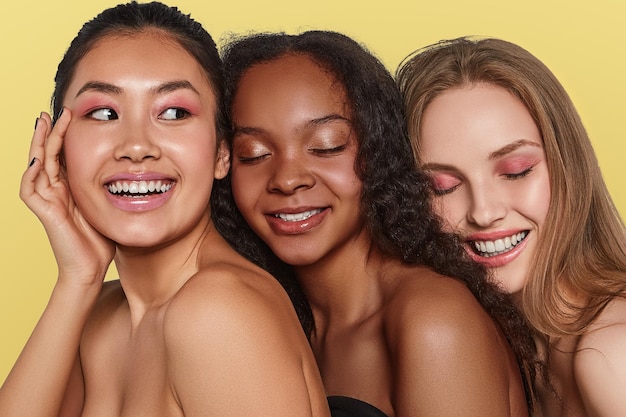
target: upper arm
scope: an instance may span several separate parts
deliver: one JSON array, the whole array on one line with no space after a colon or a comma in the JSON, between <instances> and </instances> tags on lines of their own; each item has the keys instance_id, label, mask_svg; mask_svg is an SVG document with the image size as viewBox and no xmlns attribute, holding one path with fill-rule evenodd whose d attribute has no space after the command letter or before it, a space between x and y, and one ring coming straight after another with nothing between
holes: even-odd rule
<instances>
[{"instance_id":1,"label":"upper arm","mask_svg":"<svg viewBox=\"0 0 626 417\"><path fill-rule=\"evenodd\" d=\"M576 353L574 366L576 382L584 404L590 416L614 417L623 416L626 410L626 395L624 395L624 387L626 387L626 323L621 323L593 331L583 337Z\"/></svg>"},{"instance_id":2,"label":"upper arm","mask_svg":"<svg viewBox=\"0 0 626 417\"><path fill-rule=\"evenodd\" d=\"M170 308L166 322L165 333L169 366L175 391L187 417L208 415L231 416L251 415L260 416L312 416L313 400L324 398L320 380L307 380L303 362L306 358L302 349L306 339L300 327L285 298L263 293L237 281L226 279L208 288L198 285L178 299Z\"/></svg>"},{"instance_id":3,"label":"upper arm","mask_svg":"<svg viewBox=\"0 0 626 417\"><path fill-rule=\"evenodd\" d=\"M467 290L453 290L450 295L436 300L427 300L406 305L396 311L393 345L395 387L394 404L398 417L419 415L438 416L493 416L526 415L527 410L511 403L511 383L522 383L512 375L511 355L507 344L499 334L493 322ZM515 404L526 404L523 399Z\"/></svg>"}]
</instances>

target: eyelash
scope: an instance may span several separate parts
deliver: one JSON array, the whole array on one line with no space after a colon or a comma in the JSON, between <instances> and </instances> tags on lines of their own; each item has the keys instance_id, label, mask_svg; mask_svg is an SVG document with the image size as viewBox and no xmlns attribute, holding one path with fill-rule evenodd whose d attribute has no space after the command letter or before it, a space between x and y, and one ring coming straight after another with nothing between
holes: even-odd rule
<instances>
[{"instance_id":1,"label":"eyelash","mask_svg":"<svg viewBox=\"0 0 626 417\"><path fill-rule=\"evenodd\" d=\"M106 108L101 108L95 109L87 113L87 117L100 121L104 121L117 120L118 116L114 109L104 107ZM107 111L107 115L104 117L110 117L105 119L101 118L95 117L96 112L101 112L103 111Z\"/></svg>"},{"instance_id":2,"label":"eyelash","mask_svg":"<svg viewBox=\"0 0 626 417\"><path fill-rule=\"evenodd\" d=\"M103 121L117 120L119 117L116 111L110 108L105 107L92 110L86 115L89 117L96 120ZM183 108L174 107L170 107L161 112L158 117L163 120L177 120L184 119L190 116L191 113L187 110ZM175 116L177 116L173 119L168 119L163 117L163 115L172 110L176 111ZM103 112L103 110L107 112L106 118L100 118L94 116L98 112Z\"/></svg>"},{"instance_id":3,"label":"eyelash","mask_svg":"<svg viewBox=\"0 0 626 417\"><path fill-rule=\"evenodd\" d=\"M511 180L519 179L525 177L530 174L533 170L535 166L532 166L520 172L508 174L503 174L503 175L506 179Z\"/></svg>"},{"instance_id":4,"label":"eyelash","mask_svg":"<svg viewBox=\"0 0 626 417\"><path fill-rule=\"evenodd\" d=\"M459 184L456 185L450 188L441 190L442 189L438 189L431 185L431 189L434 195L437 196L443 196L451 193L455 190L461 185Z\"/></svg>"},{"instance_id":5,"label":"eyelash","mask_svg":"<svg viewBox=\"0 0 626 417\"><path fill-rule=\"evenodd\" d=\"M501 174L507 180L515 180L523 178L527 176L534 170L534 166L531 166L519 172L513 173ZM431 181L430 187L434 196L443 196L451 193L457 189L461 184L457 184L452 187L445 189L439 189L434 186Z\"/></svg>"},{"instance_id":6,"label":"eyelash","mask_svg":"<svg viewBox=\"0 0 626 417\"><path fill-rule=\"evenodd\" d=\"M346 144L331 148L313 149L311 149L312 152L316 154L323 155L329 155L342 152L343 151L347 148L347 144Z\"/></svg>"},{"instance_id":7,"label":"eyelash","mask_svg":"<svg viewBox=\"0 0 626 417\"><path fill-rule=\"evenodd\" d=\"M250 157L239 157L238 159L240 163L245 164L252 164L260 161L269 155L270 154L264 154L262 155Z\"/></svg>"},{"instance_id":8,"label":"eyelash","mask_svg":"<svg viewBox=\"0 0 626 417\"><path fill-rule=\"evenodd\" d=\"M183 108L175 107L171 107L164 110L164 111L159 114L159 118L163 120L177 120L184 119L190 116L191 114L189 111ZM177 117L174 119L165 119L162 117L166 112L170 111L173 110L176 112L176 116L177 116L181 113L182 113L182 117Z\"/></svg>"}]
</instances>

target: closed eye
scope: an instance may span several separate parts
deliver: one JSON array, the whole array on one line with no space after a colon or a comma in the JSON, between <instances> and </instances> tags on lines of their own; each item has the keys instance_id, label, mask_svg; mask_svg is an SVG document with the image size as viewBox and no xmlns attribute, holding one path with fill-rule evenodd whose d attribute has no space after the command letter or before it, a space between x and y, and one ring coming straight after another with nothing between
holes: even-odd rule
<instances>
[{"instance_id":1,"label":"closed eye","mask_svg":"<svg viewBox=\"0 0 626 417\"><path fill-rule=\"evenodd\" d=\"M508 173L502 175L507 179L512 180L519 179L525 177L533 171L534 167L535 166L532 166L519 172L513 173Z\"/></svg>"},{"instance_id":2,"label":"closed eye","mask_svg":"<svg viewBox=\"0 0 626 417\"><path fill-rule=\"evenodd\" d=\"M329 148L315 148L310 150L315 154L322 155L330 155L340 153L344 151L347 147L347 144L346 144L335 147Z\"/></svg>"},{"instance_id":3,"label":"closed eye","mask_svg":"<svg viewBox=\"0 0 626 417\"><path fill-rule=\"evenodd\" d=\"M457 177L453 175L446 173L429 173L430 183L432 191L435 196L441 196L449 194L455 191L463 182Z\"/></svg>"},{"instance_id":4,"label":"closed eye","mask_svg":"<svg viewBox=\"0 0 626 417\"><path fill-rule=\"evenodd\" d=\"M260 155L248 157L240 156L237 158L240 163L245 164L253 164L261 161L270 155L268 154L262 154L264 155Z\"/></svg>"}]
</instances>

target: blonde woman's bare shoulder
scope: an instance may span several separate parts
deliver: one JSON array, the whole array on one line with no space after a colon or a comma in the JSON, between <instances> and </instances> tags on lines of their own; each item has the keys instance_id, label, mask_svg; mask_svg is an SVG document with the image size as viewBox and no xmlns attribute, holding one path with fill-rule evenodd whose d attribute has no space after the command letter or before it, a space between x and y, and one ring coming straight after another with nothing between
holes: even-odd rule
<instances>
[{"instance_id":1,"label":"blonde woman's bare shoulder","mask_svg":"<svg viewBox=\"0 0 626 417\"><path fill-rule=\"evenodd\" d=\"M624 396L624 388L626 384L626 298L615 298L606 307L580 339L574 361L576 381L584 403L589 415L606 417L617 416L622 416L626 414L626 396Z\"/></svg>"}]
</instances>

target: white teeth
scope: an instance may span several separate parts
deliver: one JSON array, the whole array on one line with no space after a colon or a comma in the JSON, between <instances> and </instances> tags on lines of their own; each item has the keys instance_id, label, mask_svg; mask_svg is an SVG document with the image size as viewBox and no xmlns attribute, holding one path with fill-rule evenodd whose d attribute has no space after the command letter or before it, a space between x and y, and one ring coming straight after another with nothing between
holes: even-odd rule
<instances>
[{"instance_id":1,"label":"white teeth","mask_svg":"<svg viewBox=\"0 0 626 417\"><path fill-rule=\"evenodd\" d=\"M323 210L321 209L315 209L317 210L306 211L301 213L291 214L286 214L280 213L275 215L275 217L279 218L285 221L292 222L301 221L321 212Z\"/></svg>"},{"instance_id":2,"label":"white teeth","mask_svg":"<svg viewBox=\"0 0 626 417\"><path fill-rule=\"evenodd\" d=\"M528 232L524 231L502 239L498 239L494 241L474 241L474 246L477 252L482 256L489 257L510 251L527 236Z\"/></svg>"},{"instance_id":3,"label":"white teeth","mask_svg":"<svg viewBox=\"0 0 626 417\"><path fill-rule=\"evenodd\" d=\"M163 193L168 191L172 187L172 183L164 183L160 180L156 181L117 181L114 183L110 183L107 188L111 194L119 194L126 193L124 194L144 195L150 193Z\"/></svg>"}]
</instances>

